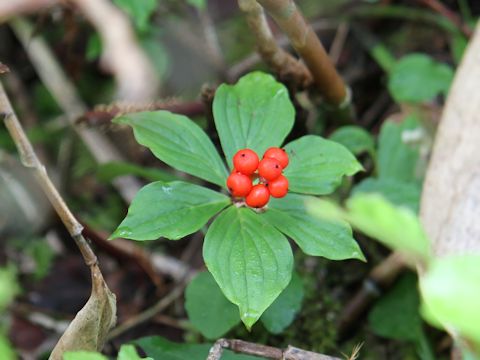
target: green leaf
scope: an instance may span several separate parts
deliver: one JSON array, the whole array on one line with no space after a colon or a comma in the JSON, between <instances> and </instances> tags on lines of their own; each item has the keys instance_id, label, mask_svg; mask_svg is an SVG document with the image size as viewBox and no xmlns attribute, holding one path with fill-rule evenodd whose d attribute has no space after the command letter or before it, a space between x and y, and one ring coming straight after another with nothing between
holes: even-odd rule
<instances>
[{"instance_id":1,"label":"green leaf","mask_svg":"<svg viewBox=\"0 0 480 360\"><path fill-rule=\"evenodd\" d=\"M136 349L134 345L126 344L127 345L122 345L119 351L118 355L117 360L154 360L150 357L149 357L144 358L139 356Z\"/></svg>"},{"instance_id":2,"label":"green leaf","mask_svg":"<svg viewBox=\"0 0 480 360\"><path fill-rule=\"evenodd\" d=\"M156 36L150 35L139 39L141 45L145 52L148 56L156 71L160 78L165 78L168 72L170 64L170 60L167 49L163 44L160 36Z\"/></svg>"},{"instance_id":3,"label":"green leaf","mask_svg":"<svg viewBox=\"0 0 480 360\"><path fill-rule=\"evenodd\" d=\"M217 89L213 104L213 110L216 127L219 134L222 147L229 165L232 166L232 158L237 151L244 148L249 148L255 151L261 157L267 148L274 146L280 146L292 128L294 123L295 112L286 87L277 81L270 75L259 72L254 72L242 77L235 86L223 84Z\"/></svg>"},{"instance_id":4,"label":"green leaf","mask_svg":"<svg viewBox=\"0 0 480 360\"><path fill-rule=\"evenodd\" d=\"M374 306L370 312L368 318L370 326L374 332L376 334L387 338L417 342L422 332L422 322L419 311L419 306L420 302L417 287L417 281L416 277L411 273L403 276L399 279L398 283L381 298Z\"/></svg>"},{"instance_id":5,"label":"green leaf","mask_svg":"<svg viewBox=\"0 0 480 360\"><path fill-rule=\"evenodd\" d=\"M133 21L137 29L141 31L147 31L149 28L149 19L157 7L157 0L113 0L115 4L128 14Z\"/></svg>"},{"instance_id":6,"label":"green leaf","mask_svg":"<svg viewBox=\"0 0 480 360\"><path fill-rule=\"evenodd\" d=\"M285 147L290 159L289 165L284 172L289 181L289 190L293 192L321 195L332 193L341 182L343 175L351 176L363 169L361 165L349 151L342 145L319 136L307 135L287 144Z\"/></svg>"},{"instance_id":7,"label":"green leaf","mask_svg":"<svg viewBox=\"0 0 480 360\"><path fill-rule=\"evenodd\" d=\"M330 140L337 142L343 145L351 152L356 155L359 155L366 152L374 156L375 152L375 142L371 134L367 131L361 127L357 126L345 126L338 128L335 132L330 135Z\"/></svg>"},{"instance_id":8,"label":"green leaf","mask_svg":"<svg viewBox=\"0 0 480 360\"><path fill-rule=\"evenodd\" d=\"M347 201L348 217L349 222L355 227L366 234L380 241L391 248L399 250L406 253L410 256L419 258L424 260L428 260L431 254L430 244L417 217L414 212L404 207L396 207L389 202L382 196L378 194L363 194L361 193L354 196Z\"/></svg>"},{"instance_id":9,"label":"green leaf","mask_svg":"<svg viewBox=\"0 0 480 360\"><path fill-rule=\"evenodd\" d=\"M12 302L15 297L19 292L19 287L16 278L16 269L12 266L7 266L9 267L0 268L0 313Z\"/></svg>"},{"instance_id":10,"label":"green leaf","mask_svg":"<svg viewBox=\"0 0 480 360\"><path fill-rule=\"evenodd\" d=\"M279 199L271 199L269 203L269 207L267 211L260 215L279 230L294 240L306 254L314 256L321 256L333 260L340 260L353 258L365 260L361 250L352 236L352 231L349 225L343 221L326 220L315 216L310 213L309 207L322 207L326 202L314 197L289 193L285 198Z\"/></svg>"},{"instance_id":11,"label":"green leaf","mask_svg":"<svg viewBox=\"0 0 480 360\"><path fill-rule=\"evenodd\" d=\"M422 311L427 320L435 325L439 323L445 327L480 344L480 314L478 307L480 296L480 255L476 254L468 255L456 255L435 259L426 274L420 280L420 286L423 300Z\"/></svg>"},{"instance_id":12,"label":"green leaf","mask_svg":"<svg viewBox=\"0 0 480 360\"><path fill-rule=\"evenodd\" d=\"M289 284L286 288L273 303L263 314L260 319L261 321L268 331L274 334L279 334L292 323L297 313L300 311L302 302L304 296L304 292L302 280L298 274L294 272L291 280Z\"/></svg>"},{"instance_id":13,"label":"green leaf","mask_svg":"<svg viewBox=\"0 0 480 360\"><path fill-rule=\"evenodd\" d=\"M230 201L228 197L222 194L200 186L183 182L173 182L169 183L155 182L142 188L135 197L129 208L127 216L111 236L110 239L119 237L137 240L152 240L164 237L173 240L177 240L202 228L210 218L228 205Z\"/></svg>"},{"instance_id":14,"label":"green leaf","mask_svg":"<svg viewBox=\"0 0 480 360\"><path fill-rule=\"evenodd\" d=\"M130 175L138 176L150 181L161 181L166 182L179 180L179 178L167 171L161 169L145 167L126 162L110 162L98 165L96 174L100 181L108 183L119 176Z\"/></svg>"},{"instance_id":15,"label":"green leaf","mask_svg":"<svg viewBox=\"0 0 480 360\"><path fill-rule=\"evenodd\" d=\"M186 289L185 296L185 308L192 325L204 336L209 339L216 339L222 336L240 322L239 312L237 306L228 301L222 292L212 275L208 272L202 272L197 275L189 284Z\"/></svg>"},{"instance_id":16,"label":"green leaf","mask_svg":"<svg viewBox=\"0 0 480 360\"><path fill-rule=\"evenodd\" d=\"M83 351L74 351L70 352L65 352L63 355L63 360L108 360L107 357L106 357L101 354L97 352Z\"/></svg>"},{"instance_id":17,"label":"green leaf","mask_svg":"<svg viewBox=\"0 0 480 360\"><path fill-rule=\"evenodd\" d=\"M0 334L0 358L3 360L13 360L17 359L17 357L13 348L9 341L4 335Z\"/></svg>"},{"instance_id":18,"label":"green leaf","mask_svg":"<svg viewBox=\"0 0 480 360\"><path fill-rule=\"evenodd\" d=\"M419 158L419 145L414 145L406 144L402 139L407 132L411 132L422 131L419 120L414 116L407 116L401 123L395 122L391 120L387 120L382 126L379 137L378 156L378 170L379 178L387 178L394 179L398 181L410 182L418 180L419 176L417 173L417 166Z\"/></svg>"},{"instance_id":19,"label":"green leaf","mask_svg":"<svg viewBox=\"0 0 480 360\"><path fill-rule=\"evenodd\" d=\"M159 336L151 336L135 340L134 343L140 346L145 352L149 356L156 360L205 360L208 354L212 344L187 344L172 342ZM235 354L227 350L226 349L222 355L222 360L253 360L264 359L261 357L257 357Z\"/></svg>"},{"instance_id":20,"label":"green leaf","mask_svg":"<svg viewBox=\"0 0 480 360\"><path fill-rule=\"evenodd\" d=\"M405 182L390 178L367 178L362 181L352 189L352 196L361 193L379 193L385 197L388 201L397 206L403 206L408 208L418 214L421 191L421 185L417 183Z\"/></svg>"},{"instance_id":21,"label":"green leaf","mask_svg":"<svg viewBox=\"0 0 480 360\"><path fill-rule=\"evenodd\" d=\"M228 174L223 162L211 141L202 129L187 117L166 111L132 113L122 116L114 120L115 122L132 126L136 140L141 144L149 148L155 156L169 165L177 169L224 187Z\"/></svg>"},{"instance_id":22,"label":"green leaf","mask_svg":"<svg viewBox=\"0 0 480 360\"><path fill-rule=\"evenodd\" d=\"M206 9L206 1L208 0L187 0L187 4L188 3L193 6L194 6L199 9L202 10Z\"/></svg>"},{"instance_id":23,"label":"green leaf","mask_svg":"<svg viewBox=\"0 0 480 360\"><path fill-rule=\"evenodd\" d=\"M290 245L284 236L261 217L249 209L232 206L220 214L210 227L206 235L203 248L204 261L228 300L239 306L241 319L249 329L285 288L290 281L293 263L293 257Z\"/></svg>"},{"instance_id":24,"label":"green leaf","mask_svg":"<svg viewBox=\"0 0 480 360\"><path fill-rule=\"evenodd\" d=\"M468 40L465 36L465 35L460 32L454 35L453 35L451 39L450 50L456 64L459 64L462 58L468 44Z\"/></svg>"},{"instance_id":25,"label":"green leaf","mask_svg":"<svg viewBox=\"0 0 480 360\"><path fill-rule=\"evenodd\" d=\"M411 54L404 57L394 65L389 75L388 88L393 98L398 102L419 103L431 100L440 93L446 95L453 79L454 72L450 66L437 62L430 57L424 54Z\"/></svg>"},{"instance_id":26,"label":"green leaf","mask_svg":"<svg viewBox=\"0 0 480 360\"><path fill-rule=\"evenodd\" d=\"M89 37L88 39L86 51L86 55L85 56L88 61L93 61L97 59L100 55L102 50L102 45L100 36L96 33L92 33Z\"/></svg>"}]
</instances>

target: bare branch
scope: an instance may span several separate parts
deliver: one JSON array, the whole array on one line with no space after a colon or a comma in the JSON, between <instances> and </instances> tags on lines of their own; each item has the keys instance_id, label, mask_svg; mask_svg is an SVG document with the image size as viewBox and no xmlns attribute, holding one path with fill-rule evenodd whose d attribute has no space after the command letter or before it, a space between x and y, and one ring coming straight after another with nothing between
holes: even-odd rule
<instances>
[{"instance_id":1,"label":"bare branch","mask_svg":"<svg viewBox=\"0 0 480 360\"><path fill-rule=\"evenodd\" d=\"M155 71L149 60L139 46L135 38L134 32L127 18L122 12L109 1L105 0L70 0L74 2L84 15L93 25L99 33L101 37L103 46L103 52L102 59L112 71L118 83L119 98L133 101L138 100L144 101L155 98L158 90L159 82Z\"/></svg>"},{"instance_id":2,"label":"bare branch","mask_svg":"<svg viewBox=\"0 0 480 360\"><path fill-rule=\"evenodd\" d=\"M0 1L0 23L14 16L18 16L22 14L33 13L57 4L60 0L9 0L7 1Z\"/></svg>"},{"instance_id":3,"label":"bare branch","mask_svg":"<svg viewBox=\"0 0 480 360\"><path fill-rule=\"evenodd\" d=\"M292 79L296 83L302 87L308 86L312 81L312 77L309 71L302 62L296 59L290 54L278 46L267 22L263 8L258 4L256 0L238 0L239 7L246 15L246 19L249 26L256 39L256 43L258 52L262 58L281 78Z\"/></svg>"},{"instance_id":4,"label":"bare branch","mask_svg":"<svg viewBox=\"0 0 480 360\"><path fill-rule=\"evenodd\" d=\"M293 0L257 0L268 12L290 39L292 45L302 58L310 71L317 89L328 103L337 107L348 107L350 104L350 98L349 93L345 84L333 65L319 39L311 27L297 8Z\"/></svg>"},{"instance_id":5,"label":"bare branch","mask_svg":"<svg viewBox=\"0 0 480 360\"><path fill-rule=\"evenodd\" d=\"M229 349L235 352L250 355L257 356L269 359L280 360L341 360L338 358L329 356L308 351L291 346L289 346L284 350L277 348L260 344L253 343L235 339L230 340L228 339L218 339L210 350L206 360L220 360L224 349Z\"/></svg>"}]
</instances>

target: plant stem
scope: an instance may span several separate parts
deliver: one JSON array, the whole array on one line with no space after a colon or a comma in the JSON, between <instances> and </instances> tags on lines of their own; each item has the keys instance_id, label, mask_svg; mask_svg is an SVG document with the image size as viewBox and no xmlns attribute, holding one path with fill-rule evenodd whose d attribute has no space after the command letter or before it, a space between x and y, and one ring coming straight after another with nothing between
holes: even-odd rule
<instances>
[{"instance_id":1,"label":"plant stem","mask_svg":"<svg viewBox=\"0 0 480 360\"><path fill-rule=\"evenodd\" d=\"M311 27L297 8L293 0L257 0L268 12L290 39L292 45L305 62L312 75L314 83L316 87L327 103L336 107L343 108L350 106L350 97L346 85L336 70L319 39Z\"/></svg>"},{"instance_id":2,"label":"plant stem","mask_svg":"<svg viewBox=\"0 0 480 360\"><path fill-rule=\"evenodd\" d=\"M239 7L245 13L247 22L256 39L257 51L265 62L282 78L292 80L302 88L308 86L312 81L312 76L304 64L300 62L285 50L279 47L272 33L267 21L263 8L258 4L256 0L238 0Z\"/></svg>"},{"instance_id":3,"label":"plant stem","mask_svg":"<svg viewBox=\"0 0 480 360\"><path fill-rule=\"evenodd\" d=\"M290 346L285 349L281 349L269 346L244 341L235 339L218 339L210 350L207 360L219 360L221 357L224 349L229 349L235 352L250 355L257 356L269 359L282 360L341 360L338 358L329 356L308 351Z\"/></svg>"},{"instance_id":4,"label":"plant stem","mask_svg":"<svg viewBox=\"0 0 480 360\"><path fill-rule=\"evenodd\" d=\"M32 170L47 197L70 234L73 238L81 252L86 264L91 267L97 264L97 258L90 246L82 234L83 227L73 215L46 172L45 166L41 163L15 114L1 83L0 84L0 111L3 117L4 122L17 148L24 166Z\"/></svg>"}]
</instances>

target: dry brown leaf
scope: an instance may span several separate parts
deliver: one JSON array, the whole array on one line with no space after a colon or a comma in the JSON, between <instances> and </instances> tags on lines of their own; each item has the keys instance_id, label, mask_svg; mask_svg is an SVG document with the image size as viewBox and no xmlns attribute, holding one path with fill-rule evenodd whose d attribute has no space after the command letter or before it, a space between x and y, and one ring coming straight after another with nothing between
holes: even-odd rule
<instances>
[{"instance_id":1,"label":"dry brown leaf","mask_svg":"<svg viewBox=\"0 0 480 360\"><path fill-rule=\"evenodd\" d=\"M49 359L54 360L61 360L62 356L65 351L99 351L102 349L109 331L115 325L116 319L116 299L114 294L110 291L105 282L97 264L91 266L92 282L92 292L90 297L86 304L78 313L58 342L51 354Z\"/></svg>"}]
</instances>

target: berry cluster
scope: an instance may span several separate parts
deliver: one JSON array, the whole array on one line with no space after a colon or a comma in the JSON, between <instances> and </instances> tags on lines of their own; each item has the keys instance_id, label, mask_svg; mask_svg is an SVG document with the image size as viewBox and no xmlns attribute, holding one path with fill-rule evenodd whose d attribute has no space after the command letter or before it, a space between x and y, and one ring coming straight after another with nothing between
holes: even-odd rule
<instances>
[{"instance_id":1,"label":"berry cluster","mask_svg":"<svg viewBox=\"0 0 480 360\"><path fill-rule=\"evenodd\" d=\"M250 149L244 149L240 150L234 155L233 160L234 169L227 180L227 186L232 195L239 198L244 198L247 205L254 208L260 208L264 206L268 203L270 196L277 198L281 198L287 195L288 189L288 180L281 172L288 166L289 160L287 153L283 149L276 147L270 147L265 153L261 161L257 154Z\"/></svg>"}]
</instances>

